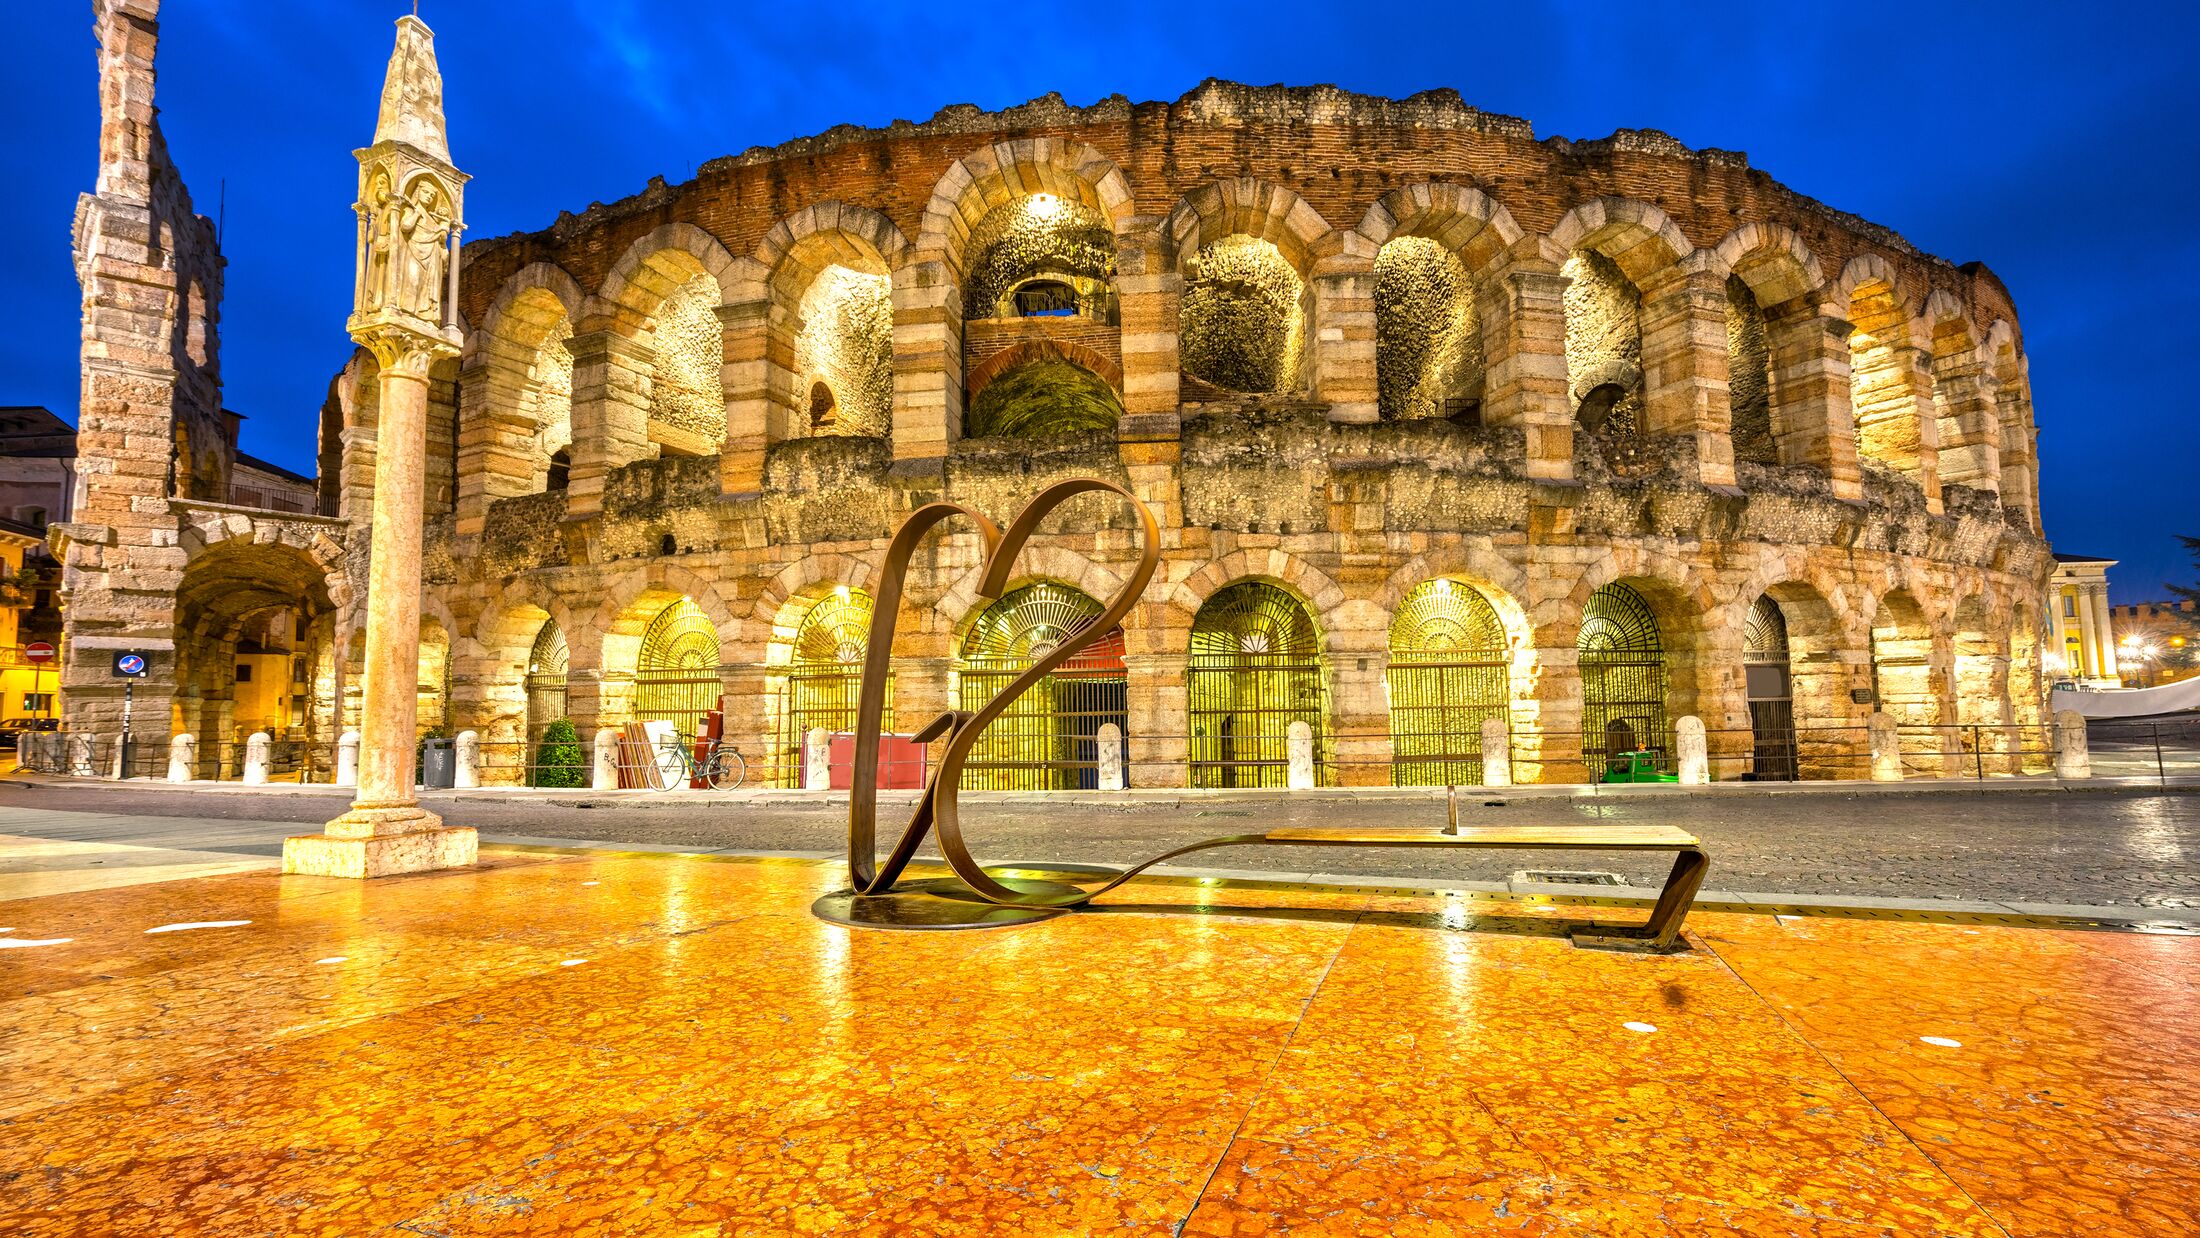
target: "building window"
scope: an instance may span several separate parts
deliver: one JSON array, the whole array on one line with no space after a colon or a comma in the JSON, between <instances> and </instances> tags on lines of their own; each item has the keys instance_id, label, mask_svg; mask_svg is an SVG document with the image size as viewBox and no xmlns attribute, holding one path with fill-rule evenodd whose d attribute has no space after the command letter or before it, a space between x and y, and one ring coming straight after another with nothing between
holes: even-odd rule
<instances>
[{"instance_id":1,"label":"building window","mask_svg":"<svg viewBox=\"0 0 2200 1238\"><path fill-rule=\"evenodd\" d=\"M54 705L54 694L45 692L30 692L23 695L24 709L28 713L50 712Z\"/></svg>"},{"instance_id":2,"label":"building window","mask_svg":"<svg viewBox=\"0 0 2200 1238\"><path fill-rule=\"evenodd\" d=\"M2076 604L2076 594L2072 592L2065 592L2063 612L2066 618L2073 618L2077 617Z\"/></svg>"},{"instance_id":3,"label":"building window","mask_svg":"<svg viewBox=\"0 0 2200 1238\"><path fill-rule=\"evenodd\" d=\"M252 681L252 668L250 664L237 664L235 671L235 683L247 683Z\"/></svg>"}]
</instances>

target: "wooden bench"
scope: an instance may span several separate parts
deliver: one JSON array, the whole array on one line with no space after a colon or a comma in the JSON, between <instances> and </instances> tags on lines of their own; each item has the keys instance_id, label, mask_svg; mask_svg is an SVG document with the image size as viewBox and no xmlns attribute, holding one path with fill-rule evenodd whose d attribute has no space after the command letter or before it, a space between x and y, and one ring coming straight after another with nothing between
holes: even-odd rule
<instances>
[{"instance_id":1,"label":"wooden bench","mask_svg":"<svg viewBox=\"0 0 2200 1238\"><path fill-rule=\"evenodd\" d=\"M1600 925L1573 931L1575 944L1595 948L1665 951L1675 949L1683 922L1708 871L1708 859L1697 836L1668 825L1565 825L1464 825L1451 829L1360 829L1285 827L1260 833L1213 840L1178 850L1175 854L1216 846L1269 845L1356 847L1432 847L1529 850L1653 851L1677 853L1674 865L1646 923L1638 928Z\"/></svg>"}]
</instances>

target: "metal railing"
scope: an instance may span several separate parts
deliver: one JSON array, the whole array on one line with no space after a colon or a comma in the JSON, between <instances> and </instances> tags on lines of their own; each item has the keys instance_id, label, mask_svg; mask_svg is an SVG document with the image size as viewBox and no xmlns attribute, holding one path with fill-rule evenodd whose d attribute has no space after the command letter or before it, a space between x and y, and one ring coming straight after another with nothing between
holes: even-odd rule
<instances>
[{"instance_id":1,"label":"metal railing","mask_svg":"<svg viewBox=\"0 0 2200 1238\"><path fill-rule=\"evenodd\" d=\"M1862 726L1796 726L1770 736L1750 727L1705 730L1705 774L1709 782L1867 781L1875 777L1869 730ZM1895 727L1903 780L2054 781L2055 733L2048 725L1949 724ZM1314 735L1312 781L1315 786L1469 786L1461 768L1482 769L1480 736L1415 734L1405 743L1392 737L1334 732ZM1241 789L1287 785L1290 757L1266 747L1228 762L1216 760L1204 736L1132 733L1122 739L1122 766L1132 787ZM1673 735L1645 748L1645 760L1624 762L1604 748L1606 736L1548 732L1510 735L1507 750L1513 784L1612 786L1635 764L1677 778L1681 764ZM2088 729L2093 778L2158 783L2200 778L2200 718L2187 720L2095 721ZM978 784L1004 790L1092 789L1107 765L1095 736L1075 723L1054 742L980 747L967 767ZM484 787L587 790L594 782L594 737L582 736L576 761L554 761L545 745L515 739L478 743L477 780ZM20 736L16 762L26 771L106 778L116 774L115 736L43 731ZM334 784L339 754L334 740L277 739L270 741L267 780L275 784ZM734 742L746 765L744 789L803 787L805 755L771 743ZM244 773L245 743L199 744L191 770L200 780L238 782ZM141 734L132 748L128 777L166 779L171 755L166 737ZM945 741L934 741L925 752L928 769L939 760Z\"/></svg>"}]
</instances>

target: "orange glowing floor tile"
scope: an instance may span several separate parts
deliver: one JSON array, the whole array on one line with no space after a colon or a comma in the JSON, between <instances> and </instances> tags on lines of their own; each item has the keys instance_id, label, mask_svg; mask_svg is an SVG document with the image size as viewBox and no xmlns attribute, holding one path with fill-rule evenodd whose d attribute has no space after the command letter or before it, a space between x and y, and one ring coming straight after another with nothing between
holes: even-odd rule
<instances>
[{"instance_id":1,"label":"orange glowing floor tile","mask_svg":"<svg viewBox=\"0 0 2200 1238\"><path fill-rule=\"evenodd\" d=\"M357 1234L388 1229L443 1235L844 1234L1825 1234L2188 1234L2200 1190L2200 938L1732 914L1697 916L1690 953L1648 957L1574 949L1567 924L1639 914L1574 906L1161 880L1132 884L1092 912L986 933L865 933L814 920L807 905L840 876L826 864L495 851L481 870L362 884L255 873L8 902L4 918L22 937L71 940L0 956L0 1234ZM148 934L163 925L234 920L250 923Z\"/></svg>"}]
</instances>

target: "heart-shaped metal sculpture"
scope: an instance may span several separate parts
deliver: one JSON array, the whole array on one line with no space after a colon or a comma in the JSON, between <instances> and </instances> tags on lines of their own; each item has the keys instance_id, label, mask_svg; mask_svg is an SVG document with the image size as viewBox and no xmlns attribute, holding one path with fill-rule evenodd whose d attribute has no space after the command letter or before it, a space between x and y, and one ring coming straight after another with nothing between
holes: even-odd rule
<instances>
[{"instance_id":1,"label":"heart-shaped metal sculpture","mask_svg":"<svg viewBox=\"0 0 2200 1238\"><path fill-rule=\"evenodd\" d=\"M1129 491L1109 481L1086 478L1058 482L1035 496L1004 533L985 515L953 502L929 504L912 513L890 541L878 573L857 714L849 819L849 872L852 895L858 899L889 894L926 835L936 828L943 855L961 883L980 900L1005 907L1062 908L1084 903L1117 882L1089 891L1070 886L1008 885L988 874L968 850L961 833L957 800L964 766L984 729L1026 692L1123 622L1159 566L1159 529L1150 511ZM946 745L902 836L882 864L875 851L878 763L888 676L906 574L916 548L933 528L953 516L967 517L976 525L987 550L978 595L989 602L1004 593L1021 550L1044 518L1072 496L1096 492L1117 494L1129 504L1141 525L1141 555L1129 579L1089 622L1048 651L977 711L946 711L916 735L920 743L946 737Z\"/></svg>"}]
</instances>

